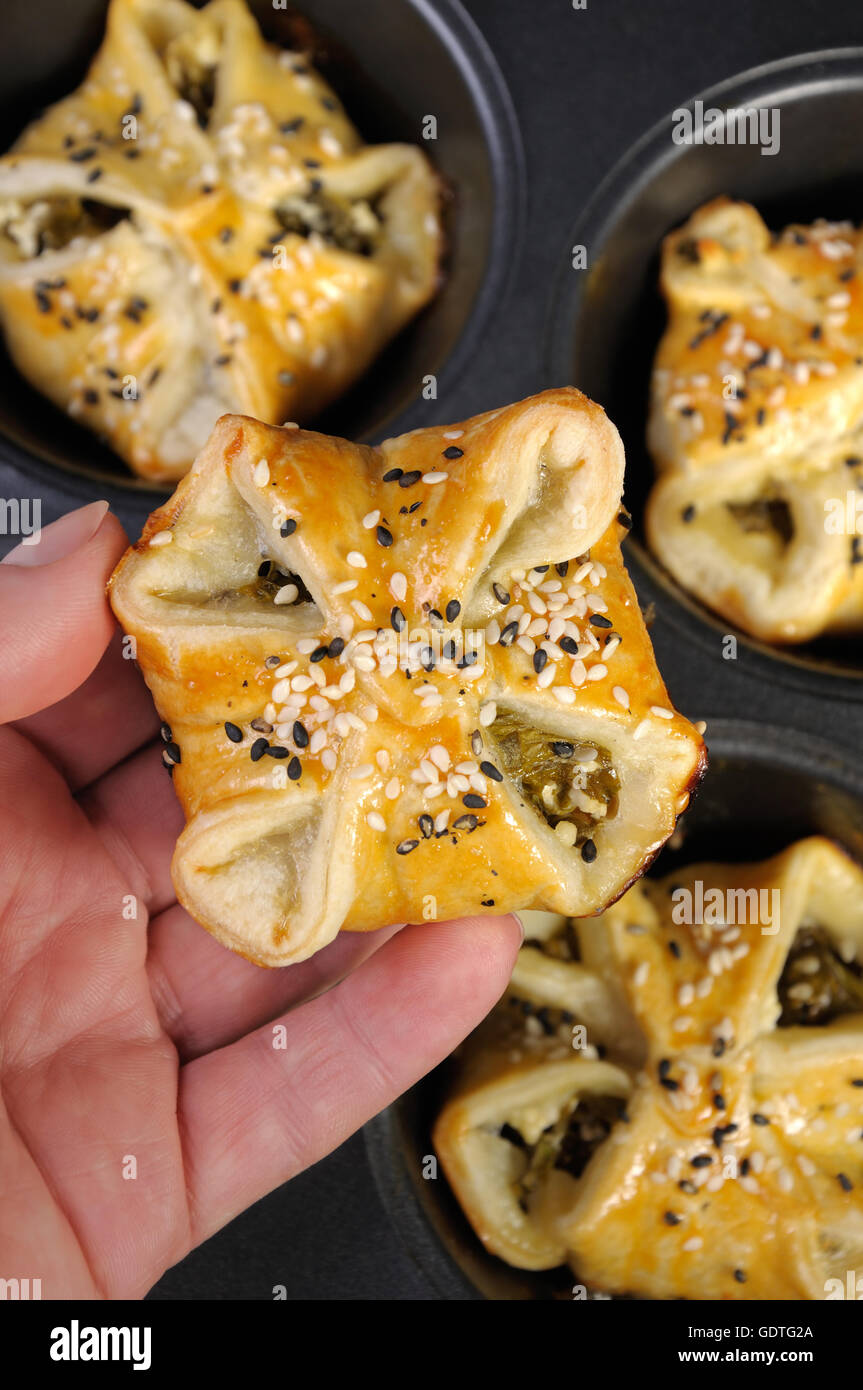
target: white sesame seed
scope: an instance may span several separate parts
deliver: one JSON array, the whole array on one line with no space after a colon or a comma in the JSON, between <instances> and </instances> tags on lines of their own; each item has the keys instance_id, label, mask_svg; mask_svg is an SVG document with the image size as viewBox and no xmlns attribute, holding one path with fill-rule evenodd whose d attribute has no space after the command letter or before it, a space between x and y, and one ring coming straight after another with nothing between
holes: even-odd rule
<instances>
[{"instance_id":1,"label":"white sesame seed","mask_svg":"<svg viewBox=\"0 0 863 1390\"><path fill-rule=\"evenodd\" d=\"M423 475L421 480L427 484L432 485L437 484L447 479L449 476L448 472L438 470L427 473Z\"/></svg>"},{"instance_id":2,"label":"white sesame seed","mask_svg":"<svg viewBox=\"0 0 863 1390\"><path fill-rule=\"evenodd\" d=\"M316 649L319 644L316 638L302 638L296 644L297 650L300 654L307 655Z\"/></svg>"},{"instance_id":3,"label":"white sesame seed","mask_svg":"<svg viewBox=\"0 0 863 1390\"><path fill-rule=\"evenodd\" d=\"M371 829L382 832L386 830L386 823L382 815L379 812L373 811L367 815L367 822Z\"/></svg>"},{"instance_id":4,"label":"white sesame seed","mask_svg":"<svg viewBox=\"0 0 863 1390\"><path fill-rule=\"evenodd\" d=\"M456 440L462 438L464 434L464 430L451 430L443 432L442 438L449 440Z\"/></svg>"},{"instance_id":5,"label":"white sesame seed","mask_svg":"<svg viewBox=\"0 0 863 1390\"><path fill-rule=\"evenodd\" d=\"M460 774L470 776L478 771L478 764L473 760L466 760L455 765L455 771Z\"/></svg>"},{"instance_id":6,"label":"white sesame seed","mask_svg":"<svg viewBox=\"0 0 863 1390\"><path fill-rule=\"evenodd\" d=\"M806 1156L801 1154L796 1157L797 1164L802 1174L807 1177L815 1176L817 1169L815 1164Z\"/></svg>"},{"instance_id":7,"label":"white sesame seed","mask_svg":"<svg viewBox=\"0 0 863 1390\"><path fill-rule=\"evenodd\" d=\"M633 982L636 988L642 988L647 982L649 971L649 963L643 960L637 967L633 975Z\"/></svg>"},{"instance_id":8,"label":"white sesame seed","mask_svg":"<svg viewBox=\"0 0 863 1390\"><path fill-rule=\"evenodd\" d=\"M365 558L360 552L353 550L348 553L346 558L349 565L355 568L363 569L367 567L367 563Z\"/></svg>"},{"instance_id":9,"label":"white sesame seed","mask_svg":"<svg viewBox=\"0 0 863 1390\"><path fill-rule=\"evenodd\" d=\"M355 672L352 668L348 668L343 673L338 683L340 691L344 694L350 693L355 688L356 678Z\"/></svg>"},{"instance_id":10,"label":"white sesame seed","mask_svg":"<svg viewBox=\"0 0 863 1390\"><path fill-rule=\"evenodd\" d=\"M488 701L481 706L479 716L480 726L487 727L492 724L496 717L497 711L496 703L493 701Z\"/></svg>"},{"instance_id":11,"label":"white sesame seed","mask_svg":"<svg viewBox=\"0 0 863 1390\"><path fill-rule=\"evenodd\" d=\"M576 698L575 693L571 688L562 686L554 686L551 693L560 704L566 705L570 705L574 703Z\"/></svg>"},{"instance_id":12,"label":"white sesame seed","mask_svg":"<svg viewBox=\"0 0 863 1390\"><path fill-rule=\"evenodd\" d=\"M380 510L374 510L367 513L362 520L362 524L365 529L371 529L375 527L379 521L381 516Z\"/></svg>"},{"instance_id":13,"label":"white sesame seed","mask_svg":"<svg viewBox=\"0 0 863 1390\"><path fill-rule=\"evenodd\" d=\"M436 745L429 751L429 759L435 768L445 772L448 770L451 764L451 759L448 750L442 745ZM433 775L436 777L437 773L433 771Z\"/></svg>"},{"instance_id":14,"label":"white sesame seed","mask_svg":"<svg viewBox=\"0 0 863 1390\"><path fill-rule=\"evenodd\" d=\"M516 639L515 644L529 656L532 656L536 648L535 642L524 633Z\"/></svg>"},{"instance_id":15,"label":"white sesame seed","mask_svg":"<svg viewBox=\"0 0 863 1390\"><path fill-rule=\"evenodd\" d=\"M309 744L309 750L312 756L316 756L325 747L327 735L324 729L316 729L311 736Z\"/></svg>"},{"instance_id":16,"label":"white sesame seed","mask_svg":"<svg viewBox=\"0 0 863 1390\"><path fill-rule=\"evenodd\" d=\"M687 982L680 986L677 992L677 1001L679 1006L683 1008L687 1008L694 1002L695 994L694 986L691 983Z\"/></svg>"},{"instance_id":17,"label":"white sesame seed","mask_svg":"<svg viewBox=\"0 0 863 1390\"><path fill-rule=\"evenodd\" d=\"M669 720L673 719L673 711L664 707L661 707L657 705L652 705L650 708L650 713L661 719Z\"/></svg>"},{"instance_id":18,"label":"white sesame seed","mask_svg":"<svg viewBox=\"0 0 863 1390\"><path fill-rule=\"evenodd\" d=\"M371 611L366 604L359 600L355 599L351 601L351 606L354 611L361 620L367 622L372 621L373 617Z\"/></svg>"},{"instance_id":19,"label":"white sesame seed","mask_svg":"<svg viewBox=\"0 0 863 1390\"><path fill-rule=\"evenodd\" d=\"M561 819L554 828L554 832L556 836L566 847L570 847L574 846L577 836L577 831L575 826L571 823Z\"/></svg>"},{"instance_id":20,"label":"white sesame seed","mask_svg":"<svg viewBox=\"0 0 863 1390\"><path fill-rule=\"evenodd\" d=\"M602 679L608 674L606 666L602 663L596 663L587 671L587 679L590 681L597 681Z\"/></svg>"},{"instance_id":21,"label":"white sesame seed","mask_svg":"<svg viewBox=\"0 0 863 1390\"><path fill-rule=\"evenodd\" d=\"M279 606L292 603L299 597L299 590L297 586L292 583L288 583L280 588L274 596L274 604Z\"/></svg>"},{"instance_id":22,"label":"white sesame seed","mask_svg":"<svg viewBox=\"0 0 863 1390\"><path fill-rule=\"evenodd\" d=\"M435 817L434 824L435 833L440 833L446 829L451 812L448 807Z\"/></svg>"},{"instance_id":23,"label":"white sesame seed","mask_svg":"<svg viewBox=\"0 0 863 1390\"><path fill-rule=\"evenodd\" d=\"M400 795L401 789L401 783L397 777L393 777L387 783L384 789L385 797L390 800L394 800Z\"/></svg>"},{"instance_id":24,"label":"white sesame seed","mask_svg":"<svg viewBox=\"0 0 863 1390\"><path fill-rule=\"evenodd\" d=\"M400 572L394 572L390 579L390 590L392 594L397 600L402 601L406 598L407 590L407 581L405 575Z\"/></svg>"},{"instance_id":25,"label":"white sesame seed","mask_svg":"<svg viewBox=\"0 0 863 1390\"><path fill-rule=\"evenodd\" d=\"M163 530L152 537L149 542L149 547L154 548L158 548L163 547L171 543L173 539L173 533L168 530Z\"/></svg>"},{"instance_id":26,"label":"white sesame seed","mask_svg":"<svg viewBox=\"0 0 863 1390\"><path fill-rule=\"evenodd\" d=\"M353 665L360 671L368 673L373 671L377 664L373 656L360 654L353 658Z\"/></svg>"},{"instance_id":27,"label":"white sesame seed","mask_svg":"<svg viewBox=\"0 0 863 1390\"><path fill-rule=\"evenodd\" d=\"M333 726L336 733L343 738L347 736L350 731L351 726L346 713L342 711L336 714L333 720Z\"/></svg>"},{"instance_id":28,"label":"white sesame seed","mask_svg":"<svg viewBox=\"0 0 863 1390\"><path fill-rule=\"evenodd\" d=\"M350 780L367 780L374 772L374 765L369 763L359 765L350 771L349 776Z\"/></svg>"},{"instance_id":29,"label":"white sesame seed","mask_svg":"<svg viewBox=\"0 0 863 1390\"><path fill-rule=\"evenodd\" d=\"M579 686L583 684L587 678L587 668L582 660L576 659L573 663L570 670L570 680L572 685Z\"/></svg>"},{"instance_id":30,"label":"white sesame seed","mask_svg":"<svg viewBox=\"0 0 863 1390\"><path fill-rule=\"evenodd\" d=\"M496 645L500 638L501 630L499 622L494 618L487 626L485 630L485 637L486 643L490 646Z\"/></svg>"},{"instance_id":31,"label":"white sesame seed","mask_svg":"<svg viewBox=\"0 0 863 1390\"><path fill-rule=\"evenodd\" d=\"M272 697L277 703L281 703L288 698L291 688L289 679L283 679L276 682L272 689Z\"/></svg>"},{"instance_id":32,"label":"white sesame seed","mask_svg":"<svg viewBox=\"0 0 863 1390\"><path fill-rule=\"evenodd\" d=\"M633 733L634 740L639 740L647 735L650 730L650 722L648 718L643 718L636 727Z\"/></svg>"},{"instance_id":33,"label":"white sesame seed","mask_svg":"<svg viewBox=\"0 0 863 1390\"><path fill-rule=\"evenodd\" d=\"M538 688L547 688L552 684L556 677L557 669L556 664L548 663L539 674L537 680L537 684Z\"/></svg>"},{"instance_id":34,"label":"white sesame seed","mask_svg":"<svg viewBox=\"0 0 863 1390\"><path fill-rule=\"evenodd\" d=\"M260 488L266 487L270 479L270 471L268 462L265 458L261 458L256 464L253 470L253 480L256 486Z\"/></svg>"},{"instance_id":35,"label":"white sesame seed","mask_svg":"<svg viewBox=\"0 0 863 1390\"><path fill-rule=\"evenodd\" d=\"M627 691L622 686L614 686L612 689L613 698L627 711L630 707L630 698Z\"/></svg>"},{"instance_id":36,"label":"white sesame seed","mask_svg":"<svg viewBox=\"0 0 863 1390\"><path fill-rule=\"evenodd\" d=\"M325 769L330 772L334 771L337 764L337 758L334 750L328 748L323 751L321 758L321 762Z\"/></svg>"},{"instance_id":37,"label":"white sesame seed","mask_svg":"<svg viewBox=\"0 0 863 1390\"><path fill-rule=\"evenodd\" d=\"M700 1250L703 1245L702 1237L694 1236L686 1240L682 1245L682 1249L686 1252L694 1252Z\"/></svg>"},{"instance_id":38,"label":"white sesame seed","mask_svg":"<svg viewBox=\"0 0 863 1390\"><path fill-rule=\"evenodd\" d=\"M375 755L375 760L381 772L385 772L389 769L391 761L389 751L384 748L380 748Z\"/></svg>"}]
</instances>

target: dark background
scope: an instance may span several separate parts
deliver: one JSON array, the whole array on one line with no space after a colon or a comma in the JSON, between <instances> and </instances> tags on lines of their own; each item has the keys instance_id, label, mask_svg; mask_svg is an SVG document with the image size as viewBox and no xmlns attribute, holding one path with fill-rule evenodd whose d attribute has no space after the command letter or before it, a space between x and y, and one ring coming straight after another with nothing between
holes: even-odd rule
<instances>
[{"instance_id":1,"label":"dark background","mask_svg":"<svg viewBox=\"0 0 863 1390\"><path fill-rule=\"evenodd\" d=\"M587 10L573 11L570 0L464 0L496 57L515 103L526 155L529 199L527 233L509 293L488 330L487 343L446 403L447 418L456 419L525 395L549 383L543 379L542 351L551 287L567 250L569 229L603 174L650 125L700 91L746 68L787 55L863 42L863 10L859 0L660 0L587 0ZM330 1157L270 1196L164 1276L151 1298L271 1299L274 1285L284 1285L289 1299L428 1299L436 1296L393 1230L375 1189L361 1136L356 1136ZM690 717L756 713L765 696L741 676L734 708L713 708L709 688L695 709L684 697L692 683L662 660L670 639L660 620L652 634L672 694ZM800 694L793 723L803 731L818 719L817 702ZM21 492L23 480L7 467L0 474L4 496ZM65 507L60 496L56 507L45 501L43 523Z\"/></svg>"}]
</instances>

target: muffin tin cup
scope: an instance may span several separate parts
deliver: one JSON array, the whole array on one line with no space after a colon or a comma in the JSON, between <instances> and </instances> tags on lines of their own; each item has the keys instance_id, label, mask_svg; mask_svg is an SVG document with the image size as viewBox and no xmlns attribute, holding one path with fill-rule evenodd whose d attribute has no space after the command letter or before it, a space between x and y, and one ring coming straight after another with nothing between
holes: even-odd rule
<instances>
[{"instance_id":1,"label":"muffin tin cup","mask_svg":"<svg viewBox=\"0 0 863 1390\"><path fill-rule=\"evenodd\" d=\"M663 876L680 864L710 860L734 862L765 859L810 833L830 837L863 863L863 771L856 762L821 737L806 738L779 726L752 721L713 720L707 737L711 768L671 843L660 855L653 872ZM367 1151L379 1194L402 1240L428 1282L442 1299L541 1300L567 1298L576 1279L566 1268L536 1274L513 1269L485 1251L460 1209L439 1166L436 1179L422 1178L424 1160L434 1153L430 1132L446 1093L450 1067L444 1063L365 1128Z\"/></svg>"},{"instance_id":2,"label":"muffin tin cup","mask_svg":"<svg viewBox=\"0 0 863 1390\"><path fill-rule=\"evenodd\" d=\"M779 151L766 156L757 145L674 145L671 112L642 137L608 174L570 233L553 296L547 331L546 368L551 382L572 381L605 408L623 435L627 456L626 499L636 524L626 554L636 581L683 637L717 654L724 633L738 637L741 667L759 679L833 697L863 700L863 640L820 639L800 647L773 647L747 635L685 593L647 549L640 522L655 470L644 443L652 361L664 327L665 311L658 284L662 238L701 205L722 194L752 202L772 229L821 217L863 221L863 158L858 135L863 119L863 47L807 54L758 67L712 87L679 109L701 101L706 108L779 108ZM586 247L588 270L570 270L571 247Z\"/></svg>"},{"instance_id":3,"label":"muffin tin cup","mask_svg":"<svg viewBox=\"0 0 863 1390\"><path fill-rule=\"evenodd\" d=\"M299 0L302 14L276 9L264 0L250 0L266 38L285 44L312 41L314 60L342 98L348 113L368 143L407 142L425 151L443 180L446 247L441 290L428 307L389 345L357 385L311 424L325 431L368 442L426 423L428 405L422 399L424 377L435 375L439 399L459 380L477 348L487 319L504 294L518 253L525 207L524 161L515 113L497 64L475 24L455 0L369 0L359 7L353 0ZM39 483L45 495L57 494L67 506L106 496L132 531L140 530L146 517L171 491L136 478L106 446L29 386L15 369L0 342L0 461ZM61 0L47 0L41 16L45 42L34 46L29 25L15 21L26 7L18 0L4 11L7 40L0 52L0 85L5 95L0 114L0 146L5 150L42 107L71 91L80 81L102 38L107 0L80 0L71 8ZM428 114L437 117L437 140L422 140L423 122Z\"/></svg>"}]
</instances>

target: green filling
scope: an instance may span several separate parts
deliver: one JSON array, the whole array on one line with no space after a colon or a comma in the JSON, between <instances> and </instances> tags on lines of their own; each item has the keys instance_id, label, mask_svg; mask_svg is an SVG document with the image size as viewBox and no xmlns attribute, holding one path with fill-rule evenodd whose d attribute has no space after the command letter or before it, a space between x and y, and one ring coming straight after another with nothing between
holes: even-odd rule
<instances>
[{"instance_id":1,"label":"green filling","mask_svg":"<svg viewBox=\"0 0 863 1390\"><path fill-rule=\"evenodd\" d=\"M286 232L306 237L314 233L328 244L360 256L372 256L379 237L381 228L380 219L369 202L363 200L347 201L315 187L285 199L275 207L275 214L280 225Z\"/></svg>"},{"instance_id":2,"label":"green filling","mask_svg":"<svg viewBox=\"0 0 863 1390\"><path fill-rule=\"evenodd\" d=\"M544 1131L535 1145L531 1147L525 1145L521 1135L506 1125L500 1136L527 1149L527 1165L518 1185L519 1203L525 1211L532 1195L554 1169L567 1172L576 1179L581 1177L591 1157L624 1113L626 1103L621 1099L597 1094L574 1098L554 1124Z\"/></svg>"},{"instance_id":3,"label":"green filling","mask_svg":"<svg viewBox=\"0 0 863 1390\"><path fill-rule=\"evenodd\" d=\"M837 953L829 935L823 927L815 926L799 928L777 987L782 1011L778 1026L823 1025L840 1016L863 1011L863 979L858 964L846 964Z\"/></svg>"},{"instance_id":4,"label":"green filling","mask_svg":"<svg viewBox=\"0 0 863 1390\"><path fill-rule=\"evenodd\" d=\"M504 770L516 783L525 799L552 828L565 821L576 829L576 845L584 844L596 827L617 815L619 796L619 783L608 750L591 744L594 755L588 762L579 759L587 751L563 735L554 735L545 730L532 727L510 712L501 712L488 729L498 746Z\"/></svg>"},{"instance_id":5,"label":"green filling","mask_svg":"<svg viewBox=\"0 0 863 1390\"><path fill-rule=\"evenodd\" d=\"M792 515L788 502L777 496L766 495L747 503L726 503L730 513L745 532L765 534L774 531L785 546L793 539L794 529Z\"/></svg>"}]
</instances>

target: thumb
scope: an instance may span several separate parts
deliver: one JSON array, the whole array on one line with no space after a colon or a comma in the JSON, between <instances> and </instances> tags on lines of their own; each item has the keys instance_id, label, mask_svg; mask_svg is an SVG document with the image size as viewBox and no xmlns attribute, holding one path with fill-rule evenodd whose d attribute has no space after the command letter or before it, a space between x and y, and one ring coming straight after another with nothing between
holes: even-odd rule
<instances>
[{"instance_id":1,"label":"thumb","mask_svg":"<svg viewBox=\"0 0 863 1390\"><path fill-rule=\"evenodd\" d=\"M0 562L0 723L30 715L64 698L79 686L95 669L114 631L114 621L105 594L106 581L127 543L121 524L108 513L108 502L98 501L67 514L41 530L37 544L20 544Z\"/></svg>"}]
</instances>

